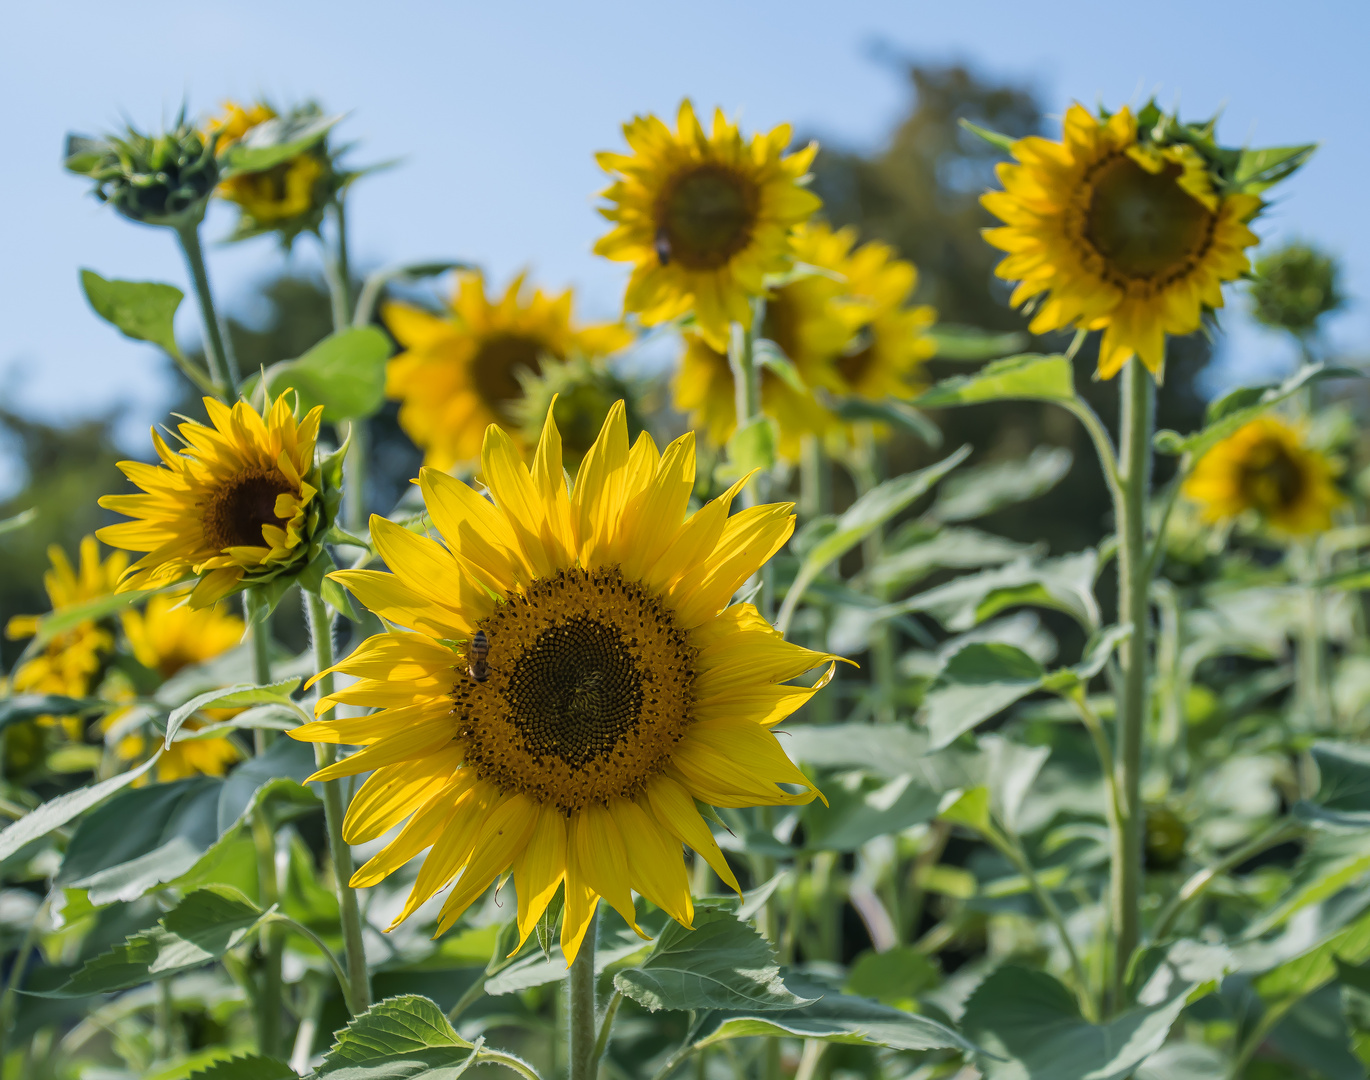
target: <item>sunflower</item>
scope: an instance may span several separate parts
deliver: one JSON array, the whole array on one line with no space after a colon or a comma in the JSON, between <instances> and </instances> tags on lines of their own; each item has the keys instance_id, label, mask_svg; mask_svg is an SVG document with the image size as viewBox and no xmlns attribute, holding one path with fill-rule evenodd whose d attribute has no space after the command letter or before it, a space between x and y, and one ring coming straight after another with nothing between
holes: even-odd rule
<instances>
[{"instance_id":1,"label":"sunflower","mask_svg":"<svg viewBox=\"0 0 1370 1080\"><path fill-rule=\"evenodd\" d=\"M129 461L119 463L120 471L142 490L138 494L102 496L98 505L136 519L103 528L96 535L115 548L148 553L126 571L120 589L156 588L199 577L188 601L192 607L207 607L239 588L263 583L287 572L297 572L321 552L320 538L335 512L338 497L331 484L323 492L324 479L313 455L323 407L316 407L298 422L283 395L271 405L265 418L243 401L230 407L212 398L203 399L212 427L188 420L178 426L185 447L174 452L155 430L151 434L162 466Z\"/></svg>"},{"instance_id":2,"label":"sunflower","mask_svg":"<svg viewBox=\"0 0 1370 1080\"><path fill-rule=\"evenodd\" d=\"M1258 242L1247 224L1264 205L1258 196L1218 185L1207 162L1190 143L1163 145L1139 140L1139 121L1127 107L1102 120L1075 104L1066 115L1062 143L1032 136L1012 143L1017 164L1001 163L996 170L1005 190L982 195L982 204L1006 224L985 231L987 242L1009 253L997 266L995 275L1019 283L1011 298L1014 305L1041 298L1029 328L1036 334L1069 327L1103 331L1098 368L1100 378L1111 378L1136 354L1153 374L1161 374L1165 334L1184 335L1199 329L1204 310L1223 307L1222 285L1250 270L1244 250Z\"/></svg>"},{"instance_id":3,"label":"sunflower","mask_svg":"<svg viewBox=\"0 0 1370 1080\"><path fill-rule=\"evenodd\" d=\"M317 213L328 198L320 184L328 170L328 156L322 147L314 147L263 171L238 173L225 178L216 189L217 196L238 204L253 229L266 228ZM218 135L215 153L220 153L246 136L253 128L278 117L277 111L269 105L260 102L245 108L233 102L225 102L221 115L210 122L209 133Z\"/></svg>"},{"instance_id":4,"label":"sunflower","mask_svg":"<svg viewBox=\"0 0 1370 1080\"><path fill-rule=\"evenodd\" d=\"M35 657L20 665L12 677L11 692L57 695L81 699L89 694L94 680L115 643L111 631L92 619L54 636ZM87 535L80 543L78 567L73 567L65 552L56 544L47 549L52 568L44 574L45 588L54 613L113 594L129 560L119 551L102 560L96 536ZM6 625L6 636L13 640L31 637L38 632L41 617L34 615L16 615ZM47 725L58 721L54 716L39 717ZM70 727L75 718L62 718L65 727Z\"/></svg>"},{"instance_id":5,"label":"sunflower","mask_svg":"<svg viewBox=\"0 0 1370 1080\"><path fill-rule=\"evenodd\" d=\"M209 661L241 643L245 628L243 621L224 610L222 606L195 609L183 603L184 595L162 594L150 596L144 611L129 610L121 616L125 637L136 661L166 681L188 666ZM157 781L166 782L198 775L222 776L242 756L236 744L226 736L191 739L183 735L159 756L156 766ZM134 761L145 755L148 742L142 733L121 736L116 745L116 755L123 761ZM102 730L109 734L126 713L125 709L109 714L101 723ZM202 721L193 718L186 720L181 730L187 734L203 729ZM240 710L208 710L211 718L227 719Z\"/></svg>"},{"instance_id":6,"label":"sunflower","mask_svg":"<svg viewBox=\"0 0 1370 1080\"><path fill-rule=\"evenodd\" d=\"M404 350L388 362L387 396L401 401L399 420L402 428L425 453L425 465L446 470L456 464L474 461L480 454L484 429L492 422L517 430L516 406L523 395L520 374L538 375L545 361L564 361L576 354L593 360L625 347L631 336L621 324L576 325L572 318L572 290L550 297L538 289L526 296L523 275L516 277L499 300L488 298L482 273L460 274L450 316L442 317L404 304L390 303L383 308L383 321Z\"/></svg>"},{"instance_id":7,"label":"sunflower","mask_svg":"<svg viewBox=\"0 0 1370 1080\"><path fill-rule=\"evenodd\" d=\"M353 844L377 838L407 817L403 830L354 875L353 886L371 886L431 846L397 924L460 874L439 914L440 934L503 872L513 869L520 937L525 939L559 888L564 887L563 950L573 960L601 896L634 927L633 889L686 926L694 912L680 845L690 845L735 889L736 882L695 802L726 807L808 803L818 793L785 754L771 729L820 688L780 685L833 658L786 642L749 604L729 605L735 590L787 541L795 523L790 503L727 513L743 482L686 518L696 468L692 433L659 452L646 433L630 449L622 403L613 409L568 493L563 474L559 432L549 412L529 472L507 432L488 427L480 463L494 503L439 470L423 469L419 478L428 512L447 547L373 516L371 536L393 573L348 569L332 575L396 629L370 638L334 669L358 680L317 703L320 716L340 702L382 709L368 717L314 721L289 733L300 740L363 745L365 749L315 774L315 780L372 772L349 807L343 834Z\"/></svg>"},{"instance_id":8,"label":"sunflower","mask_svg":"<svg viewBox=\"0 0 1370 1080\"><path fill-rule=\"evenodd\" d=\"M1272 415L1251 421L1207 451L1182 486L1185 495L1200 504L1205 522L1226 521L1252 509L1274 528L1289 535L1309 535L1330 529L1332 511L1345 500L1334 484L1333 464L1322 454L1306 445L1299 430Z\"/></svg>"},{"instance_id":9,"label":"sunflower","mask_svg":"<svg viewBox=\"0 0 1370 1080\"><path fill-rule=\"evenodd\" d=\"M625 298L625 310L638 312L644 324L653 325L693 311L702 337L717 351L726 351L730 322L751 328L751 299L765 293L764 275L788 269L791 231L821 206L820 199L802 186L817 149L816 143L790 155L783 153L791 140L791 126L781 125L748 141L716 110L711 134L706 136L688 99L680 105L675 133L657 116L637 117L622 129L633 154L599 153L597 162L616 179L602 194L611 204L600 211L615 227L595 244L595 252L610 259L634 263Z\"/></svg>"}]
</instances>

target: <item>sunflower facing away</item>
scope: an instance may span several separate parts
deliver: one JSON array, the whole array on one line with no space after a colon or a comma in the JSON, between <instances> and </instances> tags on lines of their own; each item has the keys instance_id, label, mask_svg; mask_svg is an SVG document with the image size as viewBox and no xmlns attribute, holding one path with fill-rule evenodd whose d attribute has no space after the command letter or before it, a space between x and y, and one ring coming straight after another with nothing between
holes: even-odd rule
<instances>
[{"instance_id":1,"label":"sunflower facing away","mask_svg":"<svg viewBox=\"0 0 1370 1080\"><path fill-rule=\"evenodd\" d=\"M326 158L312 148L264 171L237 174L224 179L217 188L218 196L238 205L255 226L269 226L305 216L319 208L320 199L317 187L327 168ZM209 133L219 135L215 153L220 153L260 124L278 117L276 110L261 102L246 108L232 102L226 102L221 115L210 122Z\"/></svg>"},{"instance_id":2,"label":"sunflower facing away","mask_svg":"<svg viewBox=\"0 0 1370 1080\"><path fill-rule=\"evenodd\" d=\"M786 755L771 728L820 689L782 684L833 658L788 643L748 604L730 605L734 592L790 537L794 520L791 504L765 505L728 515L741 484L686 518L696 468L692 433L659 452L645 433L629 448L623 406L618 404L567 492L557 428L549 413L529 471L507 432L488 427L480 464L494 503L437 469L422 469L420 481L428 513L447 546L373 516L372 539L393 573L348 569L334 574L366 606L398 629L370 638L334 669L358 678L317 704L321 716L339 702L380 708L368 717L316 721L289 733L300 740L363 745L365 749L315 774L314 780L372 772L349 806L343 834L354 845L378 837L408 817L399 834L355 874L354 886L371 886L431 846L398 923L456 877L438 918L441 934L505 871L512 869L523 940L561 886L566 890L561 942L568 962L574 958L601 896L634 927L633 889L687 926L693 911L681 845L691 846L734 888L737 884L694 800L731 807L807 803L818 793Z\"/></svg>"},{"instance_id":3,"label":"sunflower facing away","mask_svg":"<svg viewBox=\"0 0 1370 1080\"><path fill-rule=\"evenodd\" d=\"M1200 504L1205 521L1217 522L1231 519L1252 509L1274 528L1289 535L1309 535L1331 528L1333 511L1345 500L1334 484L1333 466L1323 454L1306 446L1299 430L1274 416L1265 416L1252 421L1207 451L1183 486L1184 494Z\"/></svg>"},{"instance_id":4,"label":"sunflower facing away","mask_svg":"<svg viewBox=\"0 0 1370 1080\"><path fill-rule=\"evenodd\" d=\"M150 596L143 611L129 610L121 616L125 637L136 660L166 681L184 668L213 659L241 643L246 625L220 606L196 609L182 603L184 597L165 593ZM160 755L155 768L158 782L167 782L197 775L221 776L242 756L234 742L226 737L188 738L204 725L193 717L183 724L180 737ZM148 740L140 732L119 737L115 752L122 761L141 759L148 749ZM115 731L124 711L111 712L100 724L105 732ZM210 717L224 720L240 710L209 710Z\"/></svg>"},{"instance_id":5,"label":"sunflower facing away","mask_svg":"<svg viewBox=\"0 0 1370 1080\"><path fill-rule=\"evenodd\" d=\"M336 507L336 495L331 489L321 497L322 473L313 456L323 407L316 407L298 422L283 394L270 407L265 418L243 401L230 407L212 398L203 399L212 427L188 420L177 427L185 446L173 451L155 429L151 435L162 465L120 461L119 468L141 491L136 494L103 496L98 505L136 519L102 528L96 535L115 548L148 553L126 570L121 589L157 588L196 577L200 578L188 600L192 607L207 607L244 585L260 584L285 572L299 571L317 553L318 539Z\"/></svg>"},{"instance_id":6,"label":"sunflower facing away","mask_svg":"<svg viewBox=\"0 0 1370 1080\"><path fill-rule=\"evenodd\" d=\"M1244 250L1258 242L1247 224L1264 205L1257 195L1218 188L1204 158L1189 144L1160 145L1139 140L1139 121L1126 106L1107 119L1097 119L1077 103L1066 114L1062 143L1034 136L1016 141L1011 150L1018 163L1001 163L996 172L1005 190L982 195L982 204L1006 224L984 232L988 243L1008 253L995 270L996 276L1019 283L1011 298L1014 305L1038 299L1030 329L1036 334L1069 327L1103 331L1098 376L1111 379L1134 354L1156 375L1162 370L1165 334L1184 335L1199 329L1204 310L1223 307L1222 286L1251 268Z\"/></svg>"},{"instance_id":7,"label":"sunflower facing away","mask_svg":"<svg viewBox=\"0 0 1370 1080\"><path fill-rule=\"evenodd\" d=\"M111 632L96 621L87 621L53 637L37 655L20 666L13 676L11 688L16 693L50 694L78 698L87 696L106 656L113 650L114 642ZM54 612L86 603L114 593L129 560L122 552L115 552L102 561L97 537L88 535L81 540L78 567L73 567L65 552L55 544L47 550L52 568L44 574L45 588ZM38 632L40 617L35 615L16 615L6 625L6 636L13 640L31 637ZM41 717L44 722L53 723L54 717Z\"/></svg>"},{"instance_id":8,"label":"sunflower facing away","mask_svg":"<svg viewBox=\"0 0 1370 1080\"><path fill-rule=\"evenodd\" d=\"M383 310L383 320L404 350L390 361L387 371L387 396L401 401L399 421L406 434L425 452L424 464L442 470L473 461L480 455L484 430L492 422L513 430L519 425L516 406L524 394L519 374L540 374L543 363L578 356L593 360L625 347L632 337L621 324L576 325L572 318L572 291L549 297L538 289L526 295L523 274L516 277L499 300L488 298L483 275L473 272L460 274L450 316L442 317L401 303L389 303Z\"/></svg>"},{"instance_id":9,"label":"sunflower facing away","mask_svg":"<svg viewBox=\"0 0 1370 1080\"><path fill-rule=\"evenodd\" d=\"M716 110L711 134L705 134L688 99L681 104L675 133L657 116L637 117L623 129L632 154L598 153L599 165L616 179L602 194L611 204L600 211L615 227L595 244L595 253L634 265L625 296L625 310L636 312L648 326L694 312L700 333L712 348L725 352L732 321L751 327L751 299L765 292L764 275L788 268L791 230L818 209L821 201L802 185L817 149L816 143L788 156L784 152L792 137L789 124L747 140Z\"/></svg>"}]
</instances>

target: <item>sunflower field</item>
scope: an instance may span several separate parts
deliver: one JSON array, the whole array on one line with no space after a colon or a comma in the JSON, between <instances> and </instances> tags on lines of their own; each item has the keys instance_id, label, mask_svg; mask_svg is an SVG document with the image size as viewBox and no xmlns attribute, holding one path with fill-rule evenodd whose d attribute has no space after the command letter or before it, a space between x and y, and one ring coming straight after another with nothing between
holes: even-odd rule
<instances>
[{"instance_id":1,"label":"sunflower field","mask_svg":"<svg viewBox=\"0 0 1370 1080\"><path fill-rule=\"evenodd\" d=\"M1042 134L1008 134L966 121L959 132L992 167L971 206L1011 329L947 319L897 247L835 217L814 181L816 145L681 102L675 116L639 115L605 134L596 254L623 270L621 317L597 324L524 274L499 282L462 257L361 270L349 256L348 196L374 172L317 103L240 101L151 130L68 137L64 167L114 213L180 249L188 286L80 273L89 308L110 330L163 349L187 390L98 501L100 527L73 549L51 548L46 612L7 612L11 662L0 688L0 1080L451 1080L474 1068L537 1080L953 1080L1344 1080L1370 1071L1370 581L1370 465L1352 406L1363 372L1336 362L1319 327L1344 302L1334 262L1306 244L1261 250L1254 227L1314 146L1231 147L1212 121L1141 107L1072 107ZM286 358L250 365L215 296L205 211L217 199L237 214L231 243L263 236L322 257L328 326ZM1157 420L1167 376L1237 298L1296 345L1302 363L1284 382L1233 389L1178 431ZM1052 496L1072 471L1100 494L1095 540L1063 549ZM958 432L992 433L1009 408L1028 409L1059 434L990 455ZM200 348L178 344L172 321L183 302L199 318ZM38 526L28 509L0 522L0 541Z\"/></svg>"}]
</instances>

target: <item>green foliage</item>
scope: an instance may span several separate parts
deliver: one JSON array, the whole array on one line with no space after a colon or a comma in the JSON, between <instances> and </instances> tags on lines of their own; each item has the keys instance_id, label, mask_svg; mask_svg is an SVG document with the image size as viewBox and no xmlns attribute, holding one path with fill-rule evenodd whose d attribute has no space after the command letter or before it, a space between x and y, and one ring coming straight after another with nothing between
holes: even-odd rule
<instances>
[{"instance_id":1,"label":"green foliage","mask_svg":"<svg viewBox=\"0 0 1370 1080\"><path fill-rule=\"evenodd\" d=\"M157 345L173 357L180 356L174 333L174 316L185 294L174 286L159 283L107 280L90 270L81 270L82 287L91 306L99 316L116 327L127 337Z\"/></svg>"},{"instance_id":2,"label":"green foliage","mask_svg":"<svg viewBox=\"0 0 1370 1080\"><path fill-rule=\"evenodd\" d=\"M319 1078L331 1077L364 1080L440 1080L458 1075L460 1068L473 1060L472 1045L457 1034L441 1009L430 999L415 995L402 995L381 1001L351 1021L340 1033L316 1073Z\"/></svg>"},{"instance_id":3,"label":"green foliage","mask_svg":"<svg viewBox=\"0 0 1370 1080\"><path fill-rule=\"evenodd\" d=\"M86 787L59 796L43 804L0 831L0 861L10 858L28 844L64 826L82 814L97 806L117 792L133 783L151 767L153 759L143 765Z\"/></svg>"},{"instance_id":4,"label":"green foliage","mask_svg":"<svg viewBox=\"0 0 1370 1080\"><path fill-rule=\"evenodd\" d=\"M369 417L379 410L384 400L385 363L391 354L391 343L383 332L373 327L347 328L329 336L296 359L279 362L266 369L266 388L273 399L291 389L297 394L301 413L322 405L324 419L331 422ZM244 393L253 397L260 377L252 377L245 386Z\"/></svg>"},{"instance_id":5,"label":"green foliage","mask_svg":"<svg viewBox=\"0 0 1370 1080\"><path fill-rule=\"evenodd\" d=\"M1063 356L1045 356L1028 354L994 361L976 374L947 379L927 390L914 401L916 405L926 408L941 408L1007 400L1035 400L1057 402L1071 402L1076 398L1071 362Z\"/></svg>"}]
</instances>

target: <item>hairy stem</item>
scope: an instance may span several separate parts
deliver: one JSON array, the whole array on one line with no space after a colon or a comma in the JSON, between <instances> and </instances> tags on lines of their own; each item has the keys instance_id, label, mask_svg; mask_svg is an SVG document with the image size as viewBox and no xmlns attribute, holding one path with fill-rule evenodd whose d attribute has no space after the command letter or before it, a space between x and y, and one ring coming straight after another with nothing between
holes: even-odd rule
<instances>
[{"instance_id":1,"label":"hairy stem","mask_svg":"<svg viewBox=\"0 0 1370 1080\"><path fill-rule=\"evenodd\" d=\"M282 969L285 937L273 920L268 920L259 933L262 963L257 1006L259 1051L265 1056L280 1056L284 1039L283 1020L284 998ZM251 828L257 860L259 884L259 903L264 909L278 905L280 899L275 856L275 840L271 825L263 809L259 807L252 815Z\"/></svg>"},{"instance_id":2,"label":"hairy stem","mask_svg":"<svg viewBox=\"0 0 1370 1080\"><path fill-rule=\"evenodd\" d=\"M205 354L211 378L219 389L218 395L227 402L235 397L241 377L231 345L223 331L213 299L198 231L198 222L176 230L191 276L202 318Z\"/></svg>"},{"instance_id":3,"label":"hairy stem","mask_svg":"<svg viewBox=\"0 0 1370 1080\"><path fill-rule=\"evenodd\" d=\"M598 1034L596 1026L595 944L597 913L592 915L579 951L570 969L569 982L569 1080L594 1080L597 1072L598 1059L596 1053Z\"/></svg>"}]
</instances>

